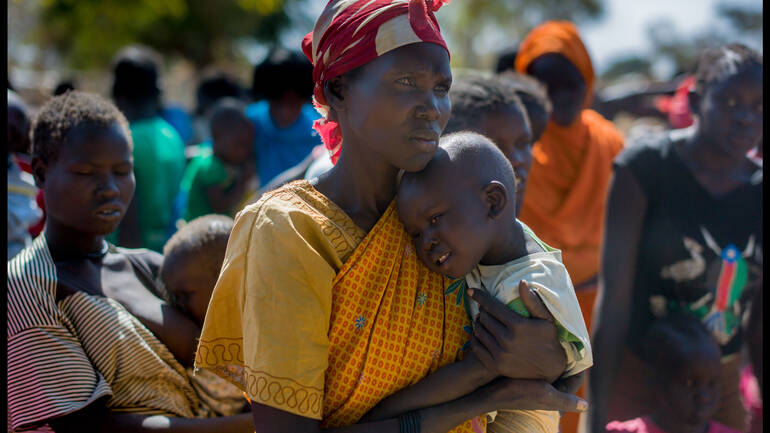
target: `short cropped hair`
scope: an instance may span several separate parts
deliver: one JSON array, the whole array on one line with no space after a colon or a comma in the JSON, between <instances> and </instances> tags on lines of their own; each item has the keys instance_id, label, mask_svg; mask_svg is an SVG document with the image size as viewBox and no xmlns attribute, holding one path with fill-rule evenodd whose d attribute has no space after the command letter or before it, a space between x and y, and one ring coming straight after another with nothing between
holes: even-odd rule
<instances>
[{"instance_id":1,"label":"short cropped hair","mask_svg":"<svg viewBox=\"0 0 770 433\"><path fill-rule=\"evenodd\" d=\"M288 92L293 92L299 96L310 100L313 93L314 83L312 76L314 66L303 53L278 47L271 50L264 61L254 68L251 93L254 99L276 100Z\"/></svg>"},{"instance_id":2,"label":"short cropped hair","mask_svg":"<svg viewBox=\"0 0 770 433\"><path fill-rule=\"evenodd\" d=\"M477 76L463 78L454 83L450 91L451 111L451 117L444 131L444 135L465 130L474 130L478 128L477 123L486 116L511 108L518 110L522 115L526 117L526 110L521 101L512 88L496 77L489 78Z\"/></svg>"},{"instance_id":3,"label":"short cropped hair","mask_svg":"<svg viewBox=\"0 0 770 433\"><path fill-rule=\"evenodd\" d=\"M507 47L502 50L498 52L495 70L496 73L500 73L506 71L513 70L515 65L515 60L518 54L518 44L513 46Z\"/></svg>"},{"instance_id":4,"label":"short cropped hair","mask_svg":"<svg viewBox=\"0 0 770 433\"><path fill-rule=\"evenodd\" d=\"M696 91L701 92L716 82L737 74L754 67L763 68L763 59L761 54L742 44L735 43L717 48L708 48L702 52L696 64L695 81L695 85Z\"/></svg>"},{"instance_id":5,"label":"short cropped hair","mask_svg":"<svg viewBox=\"0 0 770 433\"><path fill-rule=\"evenodd\" d=\"M166 243L163 248L164 261L172 257L192 253L203 259L203 266L212 272L219 272L223 262L228 240L234 225L233 219L225 215L211 214L193 219L176 232Z\"/></svg>"},{"instance_id":6,"label":"short cropped hair","mask_svg":"<svg viewBox=\"0 0 770 433\"><path fill-rule=\"evenodd\" d=\"M84 126L109 127L116 122L124 132L129 145L132 146L132 141L128 123L124 115L112 103L98 95L74 90L52 98L41 107L36 116L32 126L32 156L39 158L47 163L52 163L58 158L61 148L70 133L74 128Z\"/></svg>"}]
</instances>

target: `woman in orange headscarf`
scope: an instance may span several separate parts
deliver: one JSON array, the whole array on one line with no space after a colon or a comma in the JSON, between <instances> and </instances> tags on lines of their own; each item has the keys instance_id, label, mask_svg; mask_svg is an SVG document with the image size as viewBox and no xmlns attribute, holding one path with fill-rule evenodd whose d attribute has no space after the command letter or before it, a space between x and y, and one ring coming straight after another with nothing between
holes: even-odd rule
<instances>
[{"instance_id":1,"label":"woman in orange headscarf","mask_svg":"<svg viewBox=\"0 0 770 433\"><path fill-rule=\"evenodd\" d=\"M447 292L449 280L428 270L418 259L410 238L399 221L394 203L398 170L417 171L425 167L437 149L439 135L449 120L450 57L433 13L444 2L425 0L330 0L302 47L314 65L314 104L323 117L315 125L336 166L312 181L295 181L265 195L255 204L247 206L236 218L223 265L208 308L195 361L196 367L210 369L241 387L251 401L256 432L332 431L347 426L344 432L444 432L456 426L459 432L484 432L485 422L481 415L502 405L517 409L576 410L581 402L573 395L559 392L545 381L498 378L481 388L454 383L457 389L468 390L464 398L353 427L377 402L458 358L468 338L469 321L459 297ZM552 322L522 318L477 289L472 296L497 320L475 328L471 348L476 351L488 342L497 356L488 368L496 376L537 378L517 359L545 369L564 370L563 353ZM538 350L522 351L519 341L531 343Z\"/></svg>"},{"instance_id":2,"label":"woman in orange headscarf","mask_svg":"<svg viewBox=\"0 0 770 433\"><path fill-rule=\"evenodd\" d=\"M592 101L595 76L589 55L574 25L566 21L549 21L533 29L521 43L514 67L520 73L532 75L546 84L553 108L550 121L544 133L533 149L534 160L529 176L527 191L519 218L532 228L544 242L562 250L564 263L573 281L587 327L590 329L593 306L597 290L597 280L606 195L614 158L623 147L623 137L613 125L596 112L587 108ZM568 414L562 418L562 432L576 432L577 414Z\"/></svg>"}]
</instances>

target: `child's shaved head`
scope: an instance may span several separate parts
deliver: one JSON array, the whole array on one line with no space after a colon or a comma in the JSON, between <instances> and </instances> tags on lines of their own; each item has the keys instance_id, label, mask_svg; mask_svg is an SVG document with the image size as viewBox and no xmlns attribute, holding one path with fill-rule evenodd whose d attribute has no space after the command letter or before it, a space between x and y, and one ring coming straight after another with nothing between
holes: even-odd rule
<instances>
[{"instance_id":1,"label":"child's shaved head","mask_svg":"<svg viewBox=\"0 0 770 433\"><path fill-rule=\"evenodd\" d=\"M437 177L443 177L447 176L452 179L464 179L470 182L475 186L482 187L492 181L498 181L504 185L509 195L509 199L513 199L516 186L514 171L509 161L493 142L483 135L474 132L462 131L441 137L439 148L433 158L424 170L417 172L408 172L403 175L401 183L419 180L430 181Z\"/></svg>"}]
</instances>

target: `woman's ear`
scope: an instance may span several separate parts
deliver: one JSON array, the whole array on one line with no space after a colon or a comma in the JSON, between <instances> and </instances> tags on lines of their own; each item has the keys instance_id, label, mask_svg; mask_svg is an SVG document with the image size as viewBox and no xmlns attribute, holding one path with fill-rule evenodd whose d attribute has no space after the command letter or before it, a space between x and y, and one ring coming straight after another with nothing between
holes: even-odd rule
<instances>
[{"instance_id":1,"label":"woman's ear","mask_svg":"<svg viewBox=\"0 0 770 433\"><path fill-rule=\"evenodd\" d=\"M324 85L324 95L331 109L337 113L345 111L345 95L348 85L348 81L344 73L342 76L338 76L326 81Z\"/></svg>"},{"instance_id":2,"label":"woman's ear","mask_svg":"<svg viewBox=\"0 0 770 433\"><path fill-rule=\"evenodd\" d=\"M488 208L488 217L491 219L496 219L502 216L509 202L507 189L500 181L493 180L484 187L483 195Z\"/></svg>"},{"instance_id":3,"label":"woman's ear","mask_svg":"<svg viewBox=\"0 0 770 433\"><path fill-rule=\"evenodd\" d=\"M45 176L47 168L47 164L39 157L33 157L30 163L32 171L36 186L40 189L44 186L45 180Z\"/></svg>"}]
</instances>

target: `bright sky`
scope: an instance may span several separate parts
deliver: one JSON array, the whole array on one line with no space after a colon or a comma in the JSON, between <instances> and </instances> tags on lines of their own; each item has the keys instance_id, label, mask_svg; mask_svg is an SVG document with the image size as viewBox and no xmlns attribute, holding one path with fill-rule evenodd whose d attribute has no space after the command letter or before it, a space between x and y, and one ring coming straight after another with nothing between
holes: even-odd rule
<instances>
[{"instance_id":1,"label":"bright sky","mask_svg":"<svg viewBox=\"0 0 770 433\"><path fill-rule=\"evenodd\" d=\"M647 33L647 24L662 17L669 19L674 23L677 33L686 36L701 32L714 26L717 20L716 6L723 3L762 8L762 0L604 0L605 10L603 17L593 23L581 25L580 31L592 56L597 72L601 73L612 59L637 53L646 54L650 48Z\"/></svg>"}]
</instances>

